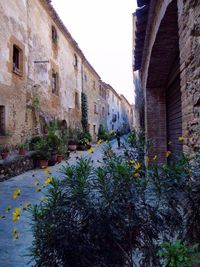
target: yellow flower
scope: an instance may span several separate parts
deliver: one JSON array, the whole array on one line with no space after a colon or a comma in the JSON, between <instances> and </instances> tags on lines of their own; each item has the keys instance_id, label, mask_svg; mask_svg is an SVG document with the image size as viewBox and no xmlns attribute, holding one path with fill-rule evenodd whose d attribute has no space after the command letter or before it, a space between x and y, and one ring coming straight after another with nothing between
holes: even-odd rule
<instances>
[{"instance_id":1,"label":"yellow flower","mask_svg":"<svg viewBox=\"0 0 200 267\"><path fill-rule=\"evenodd\" d=\"M19 239L19 233L17 233L13 235L13 240L15 241Z\"/></svg>"},{"instance_id":2,"label":"yellow flower","mask_svg":"<svg viewBox=\"0 0 200 267\"><path fill-rule=\"evenodd\" d=\"M180 142L183 142L184 140L183 136L179 136L178 139Z\"/></svg>"},{"instance_id":3,"label":"yellow flower","mask_svg":"<svg viewBox=\"0 0 200 267\"><path fill-rule=\"evenodd\" d=\"M108 151L109 158L110 157L114 156L113 155L113 152L110 148Z\"/></svg>"},{"instance_id":4,"label":"yellow flower","mask_svg":"<svg viewBox=\"0 0 200 267\"><path fill-rule=\"evenodd\" d=\"M46 185L52 183L53 177L48 177L45 181L45 183Z\"/></svg>"},{"instance_id":5,"label":"yellow flower","mask_svg":"<svg viewBox=\"0 0 200 267\"><path fill-rule=\"evenodd\" d=\"M159 158L158 157L156 154L153 158L154 162L155 161Z\"/></svg>"},{"instance_id":6,"label":"yellow flower","mask_svg":"<svg viewBox=\"0 0 200 267\"><path fill-rule=\"evenodd\" d=\"M129 160L130 164L134 164L135 162L135 160Z\"/></svg>"},{"instance_id":7,"label":"yellow flower","mask_svg":"<svg viewBox=\"0 0 200 267\"><path fill-rule=\"evenodd\" d=\"M6 212L7 214L11 209L12 208L10 204L8 207L7 205Z\"/></svg>"},{"instance_id":8,"label":"yellow flower","mask_svg":"<svg viewBox=\"0 0 200 267\"><path fill-rule=\"evenodd\" d=\"M134 175L134 177L138 178L139 176L140 178L140 175L137 171Z\"/></svg>"},{"instance_id":9,"label":"yellow flower","mask_svg":"<svg viewBox=\"0 0 200 267\"><path fill-rule=\"evenodd\" d=\"M146 167L147 165L148 167L150 160L148 156L147 155L145 159L146 161Z\"/></svg>"},{"instance_id":10,"label":"yellow flower","mask_svg":"<svg viewBox=\"0 0 200 267\"><path fill-rule=\"evenodd\" d=\"M13 229L13 234L17 234L17 228L15 226Z\"/></svg>"},{"instance_id":11,"label":"yellow flower","mask_svg":"<svg viewBox=\"0 0 200 267\"><path fill-rule=\"evenodd\" d=\"M41 188L40 187L36 189L36 193L41 191Z\"/></svg>"},{"instance_id":12,"label":"yellow flower","mask_svg":"<svg viewBox=\"0 0 200 267\"><path fill-rule=\"evenodd\" d=\"M49 174L50 172L48 168L45 168L44 171L44 173Z\"/></svg>"},{"instance_id":13,"label":"yellow flower","mask_svg":"<svg viewBox=\"0 0 200 267\"><path fill-rule=\"evenodd\" d=\"M30 207L31 207L31 203L29 202L25 203L25 204L23 208L23 210L25 210Z\"/></svg>"},{"instance_id":14,"label":"yellow flower","mask_svg":"<svg viewBox=\"0 0 200 267\"><path fill-rule=\"evenodd\" d=\"M87 155L88 155L94 152L94 147L92 147L87 151Z\"/></svg>"},{"instance_id":15,"label":"yellow flower","mask_svg":"<svg viewBox=\"0 0 200 267\"><path fill-rule=\"evenodd\" d=\"M33 184L36 186L40 185L39 184L39 181L38 180Z\"/></svg>"},{"instance_id":16,"label":"yellow flower","mask_svg":"<svg viewBox=\"0 0 200 267\"><path fill-rule=\"evenodd\" d=\"M13 214L12 219L13 222L15 222L19 220L20 218L20 216L21 208L15 208L15 211L11 214Z\"/></svg>"},{"instance_id":17,"label":"yellow flower","mask_svg":"<svg viewBox=\"0 0 200 267\"><path fill-rule=\"evenodd\" d=\"M0 219L4 219L5 217L5 215L0 215Z\"/></svg>"},{"instance_id":18,"label":"yellow flower","mask_svg":"<svg viewBox=\"0 0 200 267\"><path fill-rule=\"evenodd\" d=\"M101 141L103 140L99 139L96 145L97 147L103 142Z\"/></svg>"},{"instance_id":19,"label":"yellow flower","mask_svg":"<svg viewBox=\"0 0 200 267\"><path fill-rule=\"evenodd\" d=\"M139 170L141 167L141 162L140 164L139 162L135 164L134 167L135 170Z\"/></svg>"},{"instance_id":20,"label":"yellow flower","mask_svg":"<svg viewBox=\"0 0 200 267\"><path fill-rule=\"evenodd\" d=\"M171 154L171 152L169 151L166 152L166 157L169 157Z\"/></svg>"},{"instance_id":21,"label":"yellow flower","mask_svg":"<svg viewBox=\"0 0 200 267\"><path fill-rule=\"evenodd\" d=\"M18 188L17 187L13 194L13 199L16 199L20 194L21 190Z\"/></svg>"}]
</instances>

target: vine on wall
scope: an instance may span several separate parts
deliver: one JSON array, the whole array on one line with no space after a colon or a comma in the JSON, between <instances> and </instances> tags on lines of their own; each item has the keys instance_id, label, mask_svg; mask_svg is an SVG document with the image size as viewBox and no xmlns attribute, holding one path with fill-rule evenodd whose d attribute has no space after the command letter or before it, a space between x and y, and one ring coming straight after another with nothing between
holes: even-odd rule
<instances>
[{"instance_id":1,"label":"vine on wall","mask_svg":"<svg viewBox=\"0 0 200 267\"><path fill-rule=\"evenodd\" d=\"M82 92L81 95L81 102L82 118L81 122L82 124L83 130L84 132L88 132L88 105L87 96L86 94Z\"/></svg>"}]
</instances>

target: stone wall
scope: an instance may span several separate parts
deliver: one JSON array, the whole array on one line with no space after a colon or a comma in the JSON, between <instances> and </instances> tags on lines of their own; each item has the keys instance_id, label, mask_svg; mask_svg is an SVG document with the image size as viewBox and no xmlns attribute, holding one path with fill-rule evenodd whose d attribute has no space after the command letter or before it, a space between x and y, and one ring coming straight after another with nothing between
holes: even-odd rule
<instances>
[{"instance_id":1,"label":"stone wall","mask_svg":"<svg viewBox=\"0 0 200 267\"><path fill-rule=\"evenodd\" d=\"M200 2L197 0L184 0L182 1L178 0L179 14L179 24L180 46L180 54L181 76L182 107L183 125L184 147L184 151L189 152L196 151L200 149Z\"/></svg>"},{"instance_id":2,"label":"stone wall","mask_svg":"<svg viewBox=\"0 0 200 267\"><path fill-rule=\"evenodd\" d=\"M16 176L25 172L29 170L34 169L34 164L33 157L35 153L33 152L27 152L25 156L16 155L12 156L7 159L3 160L0 160L0 182L8 179L11 177Z\"/></svg>"},{"instance_id":3,"label":"stone wall","mask_svg":"<svg viewBox=\"0 0 200 267\"><path fill-rule=\"evenodd\" d=\"M162 143L159 143L159 149L156 145L153 151L157 151L161 154L160 147L163 155L167 147L167 140L163 140L162 136L166 136L166 131L164 125L166 114L164 109L160 113L160 108L165 102L164 98L160 99L160 90L164 91L167 87L169 80L169 75L172 70L175 54L179 49L180 65L180 79L182 111L182 133L184 138L183 145L183 151L190 153L199 150L200 146L200 63L200 29L199 25L200 9L200 2L197 0L168 0L164 1L151 1L148 17L142 60L142 65L139 74L141 82L141 87L144 93L145 103L145 128L147 136L155 141L159 138L162 139ZM159 118L164 119L163 123ZM160 131L155 131L158 127ZM155 130L149 131L151 128ZM156 93L156 88L159 88Z\"/></svg>"}]
</instances>

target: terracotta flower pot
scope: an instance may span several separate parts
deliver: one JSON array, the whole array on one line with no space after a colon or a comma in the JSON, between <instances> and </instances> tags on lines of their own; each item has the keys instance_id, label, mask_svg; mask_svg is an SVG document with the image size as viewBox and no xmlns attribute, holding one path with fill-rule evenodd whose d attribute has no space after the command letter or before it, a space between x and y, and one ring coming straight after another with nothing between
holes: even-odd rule
<instances>
[{"instance_id":1,"label":"terracotta flower pot","mask_svg":"<svg viewBox=\"0 0 200 267\"><path fill-rule=\"evenodd\" d=\"M1 153L2 159L6 159L8 156L8 152L3 152Z\"/></svg>"},{"instance_id":2,"label":"terracotta flower pot","mask_svg":"<svg viewBox=\"0 0 200 267\"><path fill-rule=\"evenodd\" d=\"M19 155L25 155L25 149L23 148L19 148L18 151Z\"/></svg>"},{"instance_id":3,"label":"terracotta flower pot","mask_svg":"<svg viewBox=\"0 0 200 267\"><path fill-rule=\"evenodd\" d=\"M70 145L69 143L68 148L70 151L74 151L77 150L77 145Z\"/></svg>"},{"instance_id":4,"label":"terracotta flower pot","mask_svg":"<svg viewBox=\"0 0 200 267\"><path fill-rule=\"evenodd\" d=\"M38 163L39 163L39 167L43 169L48 167L48 160L44 160L40 159Z\"/></svg>"},{"instance_id":5,"label":"terracotta flower pot","mask_svg":"<svg viewBox=\"0 0 200 267\"><path fill-rule=\"evenodd\" d=\"M63 161L63 156L61 155L57 155L57 163L61 163L62 159Z\"/></svg>"}]
</instances>

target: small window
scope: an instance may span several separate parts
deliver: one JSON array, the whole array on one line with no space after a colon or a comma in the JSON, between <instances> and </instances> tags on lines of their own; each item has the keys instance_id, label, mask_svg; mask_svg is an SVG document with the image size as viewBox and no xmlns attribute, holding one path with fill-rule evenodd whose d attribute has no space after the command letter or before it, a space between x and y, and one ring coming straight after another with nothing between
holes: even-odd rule
<instances>
[{"instance_id":1,"label":"small window","mask_svg":"<svg viewBox=\"0 0 200 267\"><path fill-rule=\"evenodd\" d=\"M93 125L93 135L96 135L96 125Z\"/></svg>"},{"instance_id":2,"label":"small window","mask_svg":"<svg viewBox=\"0 0 200 267\"><path fill-rule=\"evenodd\" d=\"M108 106L108 117L110 115L109 108L109 103Z\"/></svg>"},{"instance_id":3,"label":"small window","mask_svg":"<svg viewBox=\"0 0 200 267\"><path fill-rule=\"evenodd\" d=\"M53 94L57 94L58 92L58 75L53 69L52 72L52 92Z\"/></svg>"},{"instance_id":4,"label":"small window","mask_svg":"<svg viewBox=\"0 0 200 267\"><path fill-rule=\"evenodd\" d=\"M14 72L19 75L22 75L23 67L23 61L22 63L23 58L23 54L21 49L15 45L13 45L13 72Z\"/></svg>"},{"instance_id":5,"label":"small window","mask_svg":"<svg viewBox=\"0 0 200 267\"><path fill-rule=\"evenodd\" d=\"M78 59L76 54L74 54L74 62L73 63L74 67L77 67L78 65Z\"/></svg>"},{"instance_id":6,"label":"small window","mask_svg":"<svg viewBox=\"0 0 200 267\"><path fill-rule=\"evenodd\" d=\"M87 76L85 72L84 77L84 78L87 83Z\"/></svg>"},{"instance_id":7,"label":"small window","mask_svg":"<svg viewBox=\"0 0 200 267\"><path fill-rule=\"evenodd\" d=\"M78 108L79 106L79 95L76 91L75 93L75 107Z\"/></svg>"},{"instance_id":8,"label":"small window","mask_svg":"<svg viewBox=\"0 0 200 267\"><path fill-rule=\"evenodd\" d=\"M95 102L94 107L94 113L97 114L98 113L97 110L97 104Z\"/></svg>"},{"instance_id":9,"label":"small window","mask_svg":"<svg viewBox=\"0 0 200 267\"><path fill-rule=\"evenodd\" d=\"M53 25L52 27L52 40L53 44L57 44L57 40L58 38L56 29Z\"/></svg>"},{"instance_id":10,"label":"small window","mask_svg":"<svg viewBox=\"0 0 200 267\"><path fill-rule=\"evenodd\" d=\"M0 106L0 135L5 135L5 106Z\"/></svg>"},{"instance_id":11,"label":"small window","mask_svg":"<svg viewBox=\"0 0 200 267\"><path fill-rule=\"evenodd\" d=\"M105 115L105 109L106 108L102 107L102 117L106 116Z\"/></svg>"},{"instance_id":12,"label":"small window","mask_svg":"<svg viewBox=\"0 0 200 267\"><path fill-rule=\"evenodd\" d=\"M93 84L93 89L96 89L96 84L94 79Z\"/></svg>"}]
</instances>

